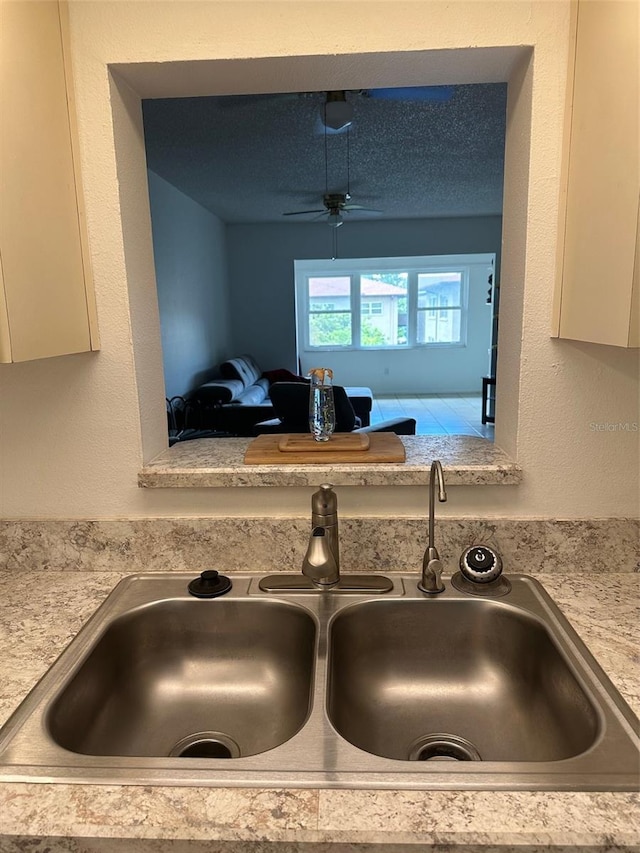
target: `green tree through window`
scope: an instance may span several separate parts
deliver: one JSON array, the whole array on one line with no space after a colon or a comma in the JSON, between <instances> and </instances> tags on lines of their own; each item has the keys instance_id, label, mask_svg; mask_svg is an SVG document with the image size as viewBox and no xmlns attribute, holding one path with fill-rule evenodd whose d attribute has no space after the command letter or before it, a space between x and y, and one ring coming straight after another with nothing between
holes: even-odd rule
<instances>
[{"instance_id":1,"label":"green tree through window","mask_svg":"<svg viewBox=\"0 0 640 853\"><path fill-rule=\"evenodd\" d=\"M349 346L351 342L351 324L350 315L344 314L325 314L319 313L310 315L309 324L310 339L312 345L332 346ZM361 327L362 343L366 346L384 346L385 340L383 333L364 318Z\"/></svg>"}]
</instances>

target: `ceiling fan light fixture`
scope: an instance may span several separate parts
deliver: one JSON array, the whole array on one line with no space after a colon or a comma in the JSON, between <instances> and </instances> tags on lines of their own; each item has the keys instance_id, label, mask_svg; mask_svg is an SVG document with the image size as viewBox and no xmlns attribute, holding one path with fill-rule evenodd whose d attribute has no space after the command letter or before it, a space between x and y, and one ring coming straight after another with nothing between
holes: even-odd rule
<instances>
[{"instance_id":1,"label":"ceiling fan light fixture","mask_svg":"<svg viewBox=\"0 0 640 853\"><path fill-rule=\"evenodd\" d=\"M353 108L346 100L346 96L344 91L336 91L332 92L327 92L327 99L324 106L324 123L326 127L336 131L342 130L350 126L353 119Z\"/></svg>"},{"instance_id":2,"label":"ceiling fan light fixture","mask_svg":"<svg viewBox=\"0 0 640 853\"><path fill-rule=\"evenodd\" d=\"M333 210L329 212L328 223L331 227L336 228L340 227L343 223L343 219L339 211Z\"/></svg>"}]
</instances>

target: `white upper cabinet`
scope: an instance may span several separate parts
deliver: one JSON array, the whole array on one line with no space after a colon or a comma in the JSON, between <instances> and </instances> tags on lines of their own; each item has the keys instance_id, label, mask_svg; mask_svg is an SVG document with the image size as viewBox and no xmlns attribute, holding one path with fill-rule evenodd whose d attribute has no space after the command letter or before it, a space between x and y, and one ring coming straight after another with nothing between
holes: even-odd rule
<instances>
[{"instance_id":1,"label":"white upper cabinet","mask_svg":"<svg viewBox=\"0 0 640 853\"><path fill-rule=\"evenodd\" d=\"M53 0L0 0L0 362L22 361L99 349L94 296L84 224L74 122L72 85L67 45L66 6Z\"/></svg>"},{"instance_id":2,"label":"white upper cabinet","mask_svg":"<svg viewBox=\"0 0 640 853\"><path fill-rule=\"evenodd\" d=\"M640 347L639 255L638 220L640 190L639 91L640 5L637 0L581 0L572 6L574 39L572 44L564 158L564 179L560 223L558 276L554 303L553 336L624 347Z\"/></svg>"}]
</instances>

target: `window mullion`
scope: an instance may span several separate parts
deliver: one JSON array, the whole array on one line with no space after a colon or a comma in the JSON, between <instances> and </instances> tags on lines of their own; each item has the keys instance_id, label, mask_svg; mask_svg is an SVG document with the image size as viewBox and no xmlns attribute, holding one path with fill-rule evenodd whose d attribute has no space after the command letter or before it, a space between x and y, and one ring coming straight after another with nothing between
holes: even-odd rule
<instances>
[{"instance_id":1,"label":"window mullion","mask_svg":"<svg viewBox=\"0 0 640 853\"><path fill-rule=\"evenodd\" d=\"M350 286L351 297L352 339L352 346L356 348L361 348L361 322L360 299L360 283L361 273L358 271L350 274L351 283Z\"/></svg>"},{"instance_id":2,"label":"window mullion","mask_svg":"<svg viewBox=\"0 0 640 853\"><path fill-rule=\"evenodd\" d=\"M408 313L407 322L407 347L414 347L417 339L417 315L418 295L417 291L418 275L418 270L408 270L408 294L407 309Z\"/></svg>"},{"instance_id":3,"label":"window mullion","mask_svg":"<svg viewBox=\"0 0 640 853\"><path fill-rule=\"evenodd\" d=\"M311 346L311 337L310 320L312 312L311 311L311 299L309 294L310 288L310 284L309 284L312 274L310 273L303 278L302 283L303 290L302 297L302 303L304 306L304 317L302 320L303 344L305 349L309 349Z\"/></svg>"}]
</instances>

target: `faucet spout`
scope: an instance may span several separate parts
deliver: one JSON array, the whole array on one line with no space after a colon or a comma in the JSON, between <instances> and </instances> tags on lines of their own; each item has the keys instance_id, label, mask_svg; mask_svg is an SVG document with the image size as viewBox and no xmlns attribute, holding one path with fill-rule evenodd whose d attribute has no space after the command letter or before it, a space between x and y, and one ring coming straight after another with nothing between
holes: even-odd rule
<instances>
[{"instance_id":1,"label":"faucet spout","mask_svg":"<svg viewBox=\"0 0 640 853\"><path fill-rule=\"evenodd\" d=\"M337 583L339 576L338 567L330 547L329 538L322 527L315 527L312 532L309 544L303 563L302 572L316 584L331 585Z\"/></svg>"},{"instance_id":2,"label":"faucet spout","mask_svg":"<svg viewBox=\"0 0 640 853\"><path fill-rule=\"evenodd\" d=\"M442 466L440 460L433 460L430 471L429 494L428 545L423 558L422 578L418 586L421 591L431 594L436 594L445 590L441 578L443 567L438 552L435 546L435 500L436 480L438 487L438 498L440 502L445 502L447 497Z\"/></svg>"},{"instance_id":3,"label":"faucet spout","mask_svg":"<svg viewBox=\"0 0 640 853\"><path fill-rule=\"evenodd\" d=\"M314 583L324 587L336 585L340 579L339 539L338 522L337 499L331 484L322 484L319 490L312 497L312 530L308 548L303 563L302 572Z\"/></svg>"}]
</instances>

